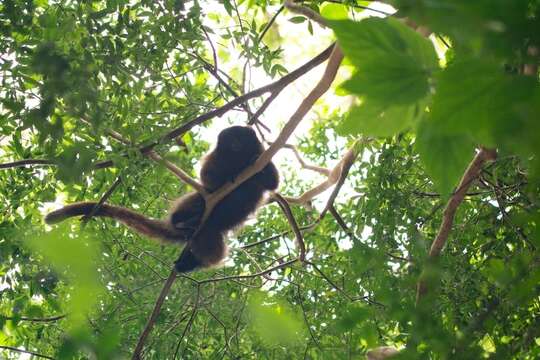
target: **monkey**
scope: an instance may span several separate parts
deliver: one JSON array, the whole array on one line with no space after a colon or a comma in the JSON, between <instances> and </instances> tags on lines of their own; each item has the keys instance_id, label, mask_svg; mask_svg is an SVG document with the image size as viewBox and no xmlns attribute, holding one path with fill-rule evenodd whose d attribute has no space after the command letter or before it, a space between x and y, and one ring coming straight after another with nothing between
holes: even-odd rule
<instances>
[{"instance_id":1,"label":"monkey","mask_svg":"<svg viewBox=\"0 0 540 360\"><path fill-rule=\"evenodd\" d=\"M186 194L175 201L166 220L152 219L127 208L105 204L99 206L93 216L112 218L141 234L168 243L188 243L175 264L176 271L182 273L193 271L200 268L208 268L220 264L227 254L227 248L224 239L227 232L240 227L250 214L256 210L266 192L276 190L279 184L279 174L274 164L270 161L263 169L245 181L220 201L213 209L204 223L201 222L205 209L205 202L203 196L195 191ZM221 131L214 149L202 159L200 174L201 183L208 193L212 193L228 182L233 182L242 171L255 162L265 149L252 128L245 126L232 126ZM46 215L45 222L49 224L57 223L71 217L91 214L97 202L79 202L64 207Z\"/></svg>"}]
</instances>

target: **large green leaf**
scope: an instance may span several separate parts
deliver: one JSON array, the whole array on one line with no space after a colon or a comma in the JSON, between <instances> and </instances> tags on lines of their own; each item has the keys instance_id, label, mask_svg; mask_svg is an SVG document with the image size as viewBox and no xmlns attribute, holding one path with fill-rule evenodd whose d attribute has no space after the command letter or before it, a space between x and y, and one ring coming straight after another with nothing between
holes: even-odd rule
<instances>
[{"instance_id":1,"label":"large green leaf","mask_svg":"<svg viewBox=\"0 0 540 360\"><path fill-rule=\"evenodd\" d=\"M431 43L426 39L395 19L368 18L359 22L344 20L328 21L338 37L339 44L358 72L352 79L345 84L345 88L354 93L381 102L396 104L410 104L425 97L429 91L429 80L432 72L438 68L437 56Z\"/></svg>"},{"instance_id":2,"label":"large green leaf","mask_svg":"<svg viewBox=\"0 0 540 360\"><path fill-rule=\"evenodd\" d=\"M428 118L420 122L417 132L416 144L416 148L427 171L441 194L447 195L450 194L456 185L473 156L474 144L469 136L464 134L449 134L441 129L432 119Z\"/></svg>"},{"instance_id":3,"label":"large green leaf","mask_svg":"<svg viewBox=\"0 0 540 360\"><path fill-rule=\"evenodd\" d=\"M489 60L467 59L453 64L440 73L437 79L437 88L432 107L433 120L441 130L451 134L467 133L473 136L479 143L489 146L496 146L508 142L509 138L528 138L533 134L521 133L535 124L531 111L535 111L531 103L539 89L536 81L530 77L505 74L502 67Z\"/></svg>"},{"instance_id":4,"label":"large green leaf","mask_svg":"<svg viewBox=\"0 0 540 360\"><path fill-rule=\"evenodd\" d=\"M69 319L74 326L83 325L85 317L93 308L97 301L97 297L103 290L99 282L95 259L98 253L98 248L95 240L83 232L77 236L71 236L69 229L69 225L65 224L49 232L35 232L28 236L27 244L45 258L46 262L50 263L54 269L66 277L73 285L73 289L65 299L68 305Z\"/></svg>"},{"instance_id":5,"label":"large green leaf","mask_svg":"<svg viewBox=\"0 0 540 360\"><path fill-rule=\"evenodd\" d=\"M345 120L340 124L339 131L344 134L362 134L372 136L379 136L384 137L391 136L400 132L412 125L419 115L423 113L423 109L416 104L410 105L406 105L386 106L373 101L367 101L358 106L354 107L347 115Z\"/></svg>"}]
</instances>

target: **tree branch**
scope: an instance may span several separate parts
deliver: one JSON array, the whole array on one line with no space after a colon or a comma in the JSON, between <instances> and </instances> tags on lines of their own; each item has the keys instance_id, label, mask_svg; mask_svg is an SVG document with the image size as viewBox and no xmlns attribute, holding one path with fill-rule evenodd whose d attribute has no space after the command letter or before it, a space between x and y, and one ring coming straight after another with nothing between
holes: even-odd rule
<instances>
[{"instance_id":1,"label":"tree branch","mask_svg":"<svg viewBox=\"0 0 540 360\"><path fill-rule=\"evenodd\" d=\"M180 168L175 165L167 160L163 158L153 151L147 153L148 157L157 162L163 164L176 176L181 180L187 184L191 186L205 198L207 197L207 192L203 185L189 175Z\"/></svg>"},{"instance_id":2,"label":"tree branch","mask_svg":"<svg viewBox=\"0 0 540 360\"><path fill-rule=\"evenodd\" d=\"M292 228L295 235L299 254L299 260L304 263L305 259L306 249L302 234L300 230L288 203L280 194L274 193L271 197L277 202L287 218L289 223Z\"/></svg>"},{"instance_id":3,"label":"tree branch","mask_svg":"<svg viewBox=\"0 0 540 360\"><path fill-rule=\"evenodd\" d=\"M458 206L462 203L466 193L472 183L477 177L481 169L485 162L495 160L496 156L496 150L482 148L473 159L466 170L455 192L450 198L443 212L443 219L437 234L431 246L428 256L429 259L434 259L438 257L446 243L450 233ZM422 275L417 285L417 292L416 303L418 304L421 298L426 294L428 290L426 282Z\"/></svg>"},{"instance_id":4,"label":"tree branch","mask_svg":"<svg viewBox=\"0 0 540 360\"><path fill-rule=\"evenodd\" d=\"M54 360L55 358L45 355L30 351L19 349L15 347L0 345L0 349L3 349L16 352L27 354L41 358L50 359Z\"/></svg>"},{"instance_id":5,"label":"tree branch","mask_svg":"<svg viewBox=\"0 0 540 360\"><path fill-rule=\"evenodd\" d=\"M357 155L353 145L347 152L340 161L336 164L332 170L327 169L328 173L326 180L304 193L298 197L284 197L289 203L300 204L305 204L315 197L328 189L335 184L339 182L343 183L344 179L343 173L345 169L347 173L354 162ZM332 200L333 201L337 195L333 193L334 197ZM325 207L325 212L328 210Z\"/></svg>"},{"instance_id":6,"label":"tree branch","mask_svg":"<svg viewBox=\"0 0 540 360\"><path fill-rule=\"evenodd\" d=\"M27 159L25 160L21 160L5 163L0 164L0 169L6 169L19 167L23 167L29 165L35 165L52 166L56 166L55 162L51 160L41 159Z\"/></svg>"},{"instance_id":7,"label":"tree branch","mask_svg":"<svg viewBox=\"0 0 540 360\"><path fill-rule=\"evenodd\" d=\"M42 318L36 318L22 317L16 319L20 321L39 322L52 322L60 320L66 317L66 316L67 315L63 314L62 315L52 316L54 317ZM5 320L14 320L17 318L15 317L9 317L1 315L0 314L0 318L4 319Z\"/></svg>"},{"instance_id":8,"label":"tree branch","mask_svg":"<svg viewBox=\"0 0 540 360\"><path fill-rule=\"evenodd\" d=\"M147 322L144 329L139 338L136 346L132 356L132 360L137 360L141 359L140 356L144 346L144 342L150 333L156 320L158 316L164 301L172 286L176 278L177 273L174 267L165 282L163 287L156 301L152 312L150 317Z\"/></svg>"},{"instance_id":9,"label":"tree branch","mask_svg":"<svg viewBox=\"0 0 540 360\"><path fill-rule=\"evenodd\" d=\"M322 16L311 9L303 6L304 5L294 3L294 0L285 0L284 5L289 11L305 16L311 20L317 23L321 26L325 28L327 27L326 20Z\"/></svg>"}]
</instances>

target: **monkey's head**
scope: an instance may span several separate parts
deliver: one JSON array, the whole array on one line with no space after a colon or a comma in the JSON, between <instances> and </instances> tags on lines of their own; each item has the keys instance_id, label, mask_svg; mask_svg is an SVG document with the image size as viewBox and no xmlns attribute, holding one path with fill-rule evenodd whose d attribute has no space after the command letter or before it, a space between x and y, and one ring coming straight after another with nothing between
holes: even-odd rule
<instances>
[{"instance_id":1,"label":"monkey's head","mask_svg":"<svg viewBox=\"0 0 540 360\"><path fill-rule=\"evenodd\" d=\"M257 155L262 153L263 149L262 145L258 139L255 132L252 128L245 126L232 126L221 131L218 137L217 148L219 152L225 152L229 154L237 154L243 157L243 156L256 154Z\"/></svg>"}]
</instances>

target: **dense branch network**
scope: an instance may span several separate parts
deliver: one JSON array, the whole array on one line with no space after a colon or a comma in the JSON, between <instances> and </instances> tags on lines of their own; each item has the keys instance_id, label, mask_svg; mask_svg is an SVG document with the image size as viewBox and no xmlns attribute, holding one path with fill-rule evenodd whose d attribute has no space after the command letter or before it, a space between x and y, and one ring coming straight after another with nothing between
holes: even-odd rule
<instances>
[{"instance_id":1,"label":"dense branch network","mask_svg":"<svg viewBox=\"0 0 540 360\"><path fill-rule=\"evenodd\" d=\"M205 201L205 212L201 224L202 225L217 203L237 187L252 176L263 169L271 160L274 154L287 143L288 138L290 137L298 125L313 105L329 88L335 78L343 56L340 49L336 46L333 46L326 68L323 75L318 83L302 102L296 111L285 125L274 142L255 162L236 177L235 181L226 184L216 191L208 195ZM139 359L146 340L151 331L166 297L176 277L176 271L173 269L163 287L154 306L152 313L143 331L140 336L133 354L132 359ZM305 251L302 238L297 236L299 233L297 225L295 231L300 249L301 256L304 257ZM293 259L286 263L288 265L297 261L299 259ZM261 275L274 270L262 270ZM286 266L280 263L279 268ZM284 207L285 213L288 214L286 207Z\"/></svg>"}]
</instances>

